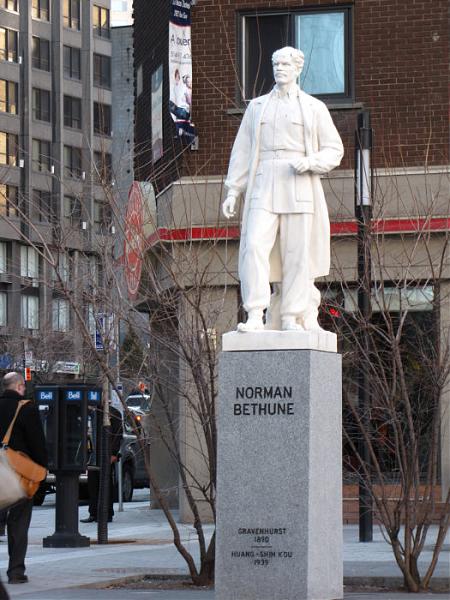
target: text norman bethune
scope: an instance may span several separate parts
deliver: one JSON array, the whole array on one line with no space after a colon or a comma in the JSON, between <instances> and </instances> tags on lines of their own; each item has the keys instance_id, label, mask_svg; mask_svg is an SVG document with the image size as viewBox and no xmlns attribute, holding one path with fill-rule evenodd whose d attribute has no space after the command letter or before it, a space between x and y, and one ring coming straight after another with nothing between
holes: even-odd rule
<instances>
[{"instance_id":1,"label":"text norman bethune","mask_svg":"<svg viewBox=\"0 0 450 600\"><path fill-rule=\"evenodd\" d=\"M245 400L242 402L235 402L233 406L233 414L236 416L263 416L290 415L294 415L294 403L287 401L292 399L293 393L292 387L282 386L244 386L236 388L235 400ZM244 402L249 399L250 402Z\"/></svg>"}]
</instances>

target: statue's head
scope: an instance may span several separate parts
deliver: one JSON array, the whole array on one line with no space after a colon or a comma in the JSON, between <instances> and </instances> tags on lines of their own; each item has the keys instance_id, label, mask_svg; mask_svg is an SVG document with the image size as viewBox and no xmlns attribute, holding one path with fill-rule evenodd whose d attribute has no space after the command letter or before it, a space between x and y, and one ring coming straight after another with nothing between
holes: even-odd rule
<instances>
[{"instance_id":1,"label":"statue's head","mask_svg":"<svg viewBox=\"0 0 450 600\"><path fill-rule=\"evenodd\" d=\"M287 84L292 83L297 80L301 73L304 62L304 55L302 51L288 46L275 51L272 56L272 62L275 80L277 84Z\"/></svg>"}]
</instances>

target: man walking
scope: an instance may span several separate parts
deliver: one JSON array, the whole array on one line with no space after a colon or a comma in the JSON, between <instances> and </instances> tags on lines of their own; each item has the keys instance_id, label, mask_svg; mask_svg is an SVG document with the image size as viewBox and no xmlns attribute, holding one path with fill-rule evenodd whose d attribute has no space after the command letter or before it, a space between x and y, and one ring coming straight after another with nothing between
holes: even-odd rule
<instances>
[{"instance_id":1,"label":"man walking","mask_svg":"<svg viewBox=\"0 0 450 600\"><path fill-rule=\"evenodd\" d=\"M302 91L296 83L304 63L303 52L294 48L286 47L273 53L272 62L276 85L270 94L252 100L247 108L232 150L228 174L225 184L229 192L223 206L223 213L228 219L234 215L238 196L245 195L239 259L239 271L244 307L248 314L247 322L238 324L238 331L255 331L264 329L263 312L271 303L270 281L282 283L279 310L282 330L309 330L319 328L317 320L320 294L314 283L314 278L328 274L330 265L330 226L320 176L338 166L343 156L342 142L325 104Z\"/></svg>"},{"instance_id":2,"label":"man walking","mask_svg":"<svg viewBox=\"0 0 450 600\"><path fill-rule=\"evenodd\" d=\"M9 584L27 583L28 579L25 573L25 559L28 542L28 531L31 519L33 499L25 499L7 511L6 522L8 542L9 564L7 574ZM44 434L38 410L32 401L21 408L13 428L9 444L12 449L25 453L34 461L47 468L47 452ZM19 373L11 372L4 376L2 381L4 390L3 394L0 398L0 439L2 439L14 417L19 401L23 399L26 387L23 376Z\"/></svg>"}]
</instances>

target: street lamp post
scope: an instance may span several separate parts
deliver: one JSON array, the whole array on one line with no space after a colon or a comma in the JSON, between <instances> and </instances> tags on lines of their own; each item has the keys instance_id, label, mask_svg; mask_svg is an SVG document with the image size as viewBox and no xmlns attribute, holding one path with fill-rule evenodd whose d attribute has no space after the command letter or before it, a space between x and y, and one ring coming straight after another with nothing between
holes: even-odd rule
<instances>
[{"instance_id":1,"label":"street lamp post","mask_svg":"<svg viewBox=\"0 0 450 600\"><path fill-rule=\"evenodd\" d=\"M355 213L358 225L358 307L361 318L361 355L358 361L358 401L360 418L365 431L370 433L370 386L367 364L369 353L369 338L368 325L371 314L371 258L370 254L371 238L372 196L372 170L371 166L372 134L369 110L363 110L358 115L358 125L355 142ZM359 485L359 542L368 542L373 540L373 504L369 488L370 482L365 482L361 479ZM370 474L370 455L368 445L361 434L359 446L360 457L367 466Z\"/></svg>"}]
</instances>

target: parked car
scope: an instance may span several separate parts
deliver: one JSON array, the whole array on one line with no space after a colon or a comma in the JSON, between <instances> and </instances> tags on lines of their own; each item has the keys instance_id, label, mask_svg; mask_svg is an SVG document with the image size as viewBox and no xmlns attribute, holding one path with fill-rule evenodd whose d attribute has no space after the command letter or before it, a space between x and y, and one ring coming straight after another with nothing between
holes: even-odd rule
<instances>
[{"instance_id":1,"label":"parked car","mask_svg":"<svg viewBox=\"0 0 450 600\"><path fill-rule=\"evenodd\" d=\"M134 489L144 488L149 486L148 476L145 466L145 452L149 452L150 446L149 442L141 442L138 438L135 432L135 427L131 420L130 416L124 416L123 437L120 450L121 459L123 500L127 502L131 501ZM55 492L56 477L54 473L50 472L47 476L46 480L42 482L40 487L34 497L34 505L39 506L44 502L46 494ZM87 471L79 476L80 499L87 500L89 496L87 482ZM115 502L118 498L118 485L116 479L115 486ZM143 416L144 413L142 413L135 416Z\"/></svg>"}]
</instances>

